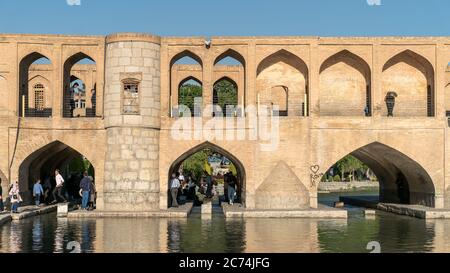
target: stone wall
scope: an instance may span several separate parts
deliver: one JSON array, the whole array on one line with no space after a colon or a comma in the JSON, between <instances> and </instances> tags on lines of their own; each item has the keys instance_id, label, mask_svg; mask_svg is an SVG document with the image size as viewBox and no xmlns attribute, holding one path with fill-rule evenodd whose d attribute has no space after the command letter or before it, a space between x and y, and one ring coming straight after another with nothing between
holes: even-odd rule
<instances>
[{"instance_id":1,"label":"stone wall","mask_svg":"<svg viewBox=\"0 0 450 273\"><path fill-rule=\"evenodd\" d=\"M160 100L160 51L159 39L153 36L141 35L123 34L108 36L106 60L105 117L105 125L107 132L107 150L105 164L104 210L117 211L137 210L141 211L157 209L159 205L159 183L158 162L159 158ZM124 114L122 110L123 98L123 81L130 78L139 81L139 113L133 114Z\"/></svg>"},{"instance_id":2,"label":"stone wall","mask_svg":"<svg viewBox=\"0 0 450 273\"><path fill-rule=\"evenodd\" d=\"M327 191L334 192L345 191L361 189L378 189L379 187L379 182L362 181L360 182L323 182L319 184L318 190L321 191Z\"/></svg>"}]
</instances>

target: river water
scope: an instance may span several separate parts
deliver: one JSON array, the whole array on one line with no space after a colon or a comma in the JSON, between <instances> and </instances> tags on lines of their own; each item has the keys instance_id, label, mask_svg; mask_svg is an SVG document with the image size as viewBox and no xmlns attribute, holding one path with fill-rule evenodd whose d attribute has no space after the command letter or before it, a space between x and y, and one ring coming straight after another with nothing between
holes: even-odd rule
<instances>
[{"instance_id":1,"label":"river water","mask_svg":"<svg viewBox=\"0 0 450 273\"><path fill-rule=\"evenodd\" d=\"M35 253L72 252L111 252L115 253L130 252L148 252L227 253L254 252L295 253L356 252L369 253L367 246L369 242L378 242L382 252L450 252L450 220L424 220L378 212L376 217L366 220L361 209L349 207L349 220L317 219L251 219L225 220L221 214L216 214L210 219L202 219L199 214L194 213L187 219L127 219L129 218L86 220L57 219L55 214L46 215L4 225L0 229L0 252L31 252ZM338 194L321 195L322 203L331 203L338 198Z\"/></svg>"}]
</instances>

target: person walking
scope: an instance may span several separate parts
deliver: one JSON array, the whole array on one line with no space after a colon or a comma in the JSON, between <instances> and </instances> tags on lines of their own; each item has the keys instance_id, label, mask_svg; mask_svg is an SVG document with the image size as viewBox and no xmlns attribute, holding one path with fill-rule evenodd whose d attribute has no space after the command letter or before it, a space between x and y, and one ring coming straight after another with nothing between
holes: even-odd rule
<instances>
[{"instance_id":1,"label":"person walking","mask_svg":"<svg viewBox=\"0 0 450 273\"><path fill-rule=\"evenodd\" d=\"M88 208L88 204L90 195L91 185L91 180L89 177L87 172L84 172L84 176L80 182L80 189L82 192L82 204L81 209L83 210L87 210Z\"/></svg>"},{"instance_id":2,"label":"person walking","mask_svg":"<svg viewBox=\"0 0 450 273\"><path fill-rule=\"evenodd\" d=\"M178 203L177 201L178 195L178 191L181 185L180 182L178 178L179 177L179 173L175 173L177 174L173 174L172 177L170 188L171 195L172 201L172 207L178 207Z\"/></svg>"},{"instance_id":3,"label":"person walking","mask_svg":"<svg viewBox=\"0 0 450 273\"><path fill-rule=\"evenodd\" d=\"M2 182L1 177L0 179L0 213L4 211L4 205L3 201L2 197L3 199L2 195L3 193L1 184Z\"/></svg>"},{"instance_id":4,"label":"person walking","mask_svg":"<svg viewBox=\"0 0 450 273\"><path fill-rule=\"evenodd\" d=\"M53 204L58 202L57 196L61 198L60 199L64 200L64 202L67 202L66 198L62 195L62 192L65 180L64 182L64 180L58 169L56 171L55 169L55 174L56 186L52 193L54 199L52 203Z\"/></svg>"},{"instance_id":5,"label":"person walking","mask_svg":"<svg viewBox=\"0 0 450 273\"><path fill-rule=\"evenodd\" d=\"M9 194L11 202L11 209L12 213L18 213L18 209L20 204L21 201L22 203L22 199L20 195L20 191L18 182L16 180L12 186L9 192Z\"/></svg>"},{"instance_id":6,"label":"person walking","mask_svg":"<svg viewBox=\"0 0 450 273\"><path fill-rule=\"evenodd\" d=\"M42 197L44 193L44 192L43 188L41 184L41 182L39 178L37 178L35 183L33 187L33 196L35 199L35 203L38 208L40 204L41 195Z\"/></svg>"}]
</instances>

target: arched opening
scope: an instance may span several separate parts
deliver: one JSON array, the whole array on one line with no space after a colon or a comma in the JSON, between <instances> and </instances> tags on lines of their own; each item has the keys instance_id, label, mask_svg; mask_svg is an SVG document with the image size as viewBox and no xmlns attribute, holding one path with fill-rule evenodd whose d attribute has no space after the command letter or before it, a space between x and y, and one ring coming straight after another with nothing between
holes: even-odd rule
<instances>
[{"instance_id":1,"label":"arched opening","mask_svg":"<svg viewBox=\"0 0 450 273\"><path fill-rule=\"evenodd\" d=\"M326 59L320 69L320 115L325 116L371 116L372 111L371 100L371 71L369 65L360 57L346 50L344 50Z\"/></svg>"},{"instance_id":2,"label":"arched opening","mask_svg":"<svg viewBox=\"0 0 450 273\"><path fill-rule=\"evenodd\" d=\"M72 109L72 116L75 117L79 117L86 116L86 86L85 82L77 77L72 75L70 78L70 83L71 101L73 98L73 101L71 105Z\"/></svg>"},{"instance_id":3,"label":"arched opening","mask_svg":"<svg viewBox=\"0 0 450 273\"><path fill-rule=\"evenodd\" d=\"M308 102L309 98L308 75L308 69L306 64L302 59L288 51L282 49L268 56L258 65L257 72L257 91L259 104L269 108L277 105L280 110L278 114L281 116L308 116Z\"/></svg>"},{"instance_id":4,"label":"arched opening","mask_svg":"<svg viewBox=\"0 0 450 273\"><path fill-rule=\"evenodd\" d=\"M201 104L196 106L196 102L201 101L203 91L202 82L194 77L190 76L180 81L178 88L178 103L177 107L178 111L177 110L178 117L188 116L197 117L201 117ZM189 110L189 112L186 111Z\"/></svg>"},{"instance_id":5,"label":"arched opening","mask_svg":"<svg viewBox=\"0 0 450 273\"><path fill-rule=\"evenodd\" d=\"M35 109L35 100L29 99L34 97L34 84L31 83L33 78L35 78L39 75L43 74L47 74L51 78L53 70L51 61L45 56L37 52L35 52L30 54L23 58L19 64L19 97L18 99L19 103L19 107L18 112L20 117L48 117L52 116L52 110L51 105L48 105L42 109Z\"/></svg>"},{"instance_id":6,"label":"arched opening","mask_svg":"<svg viewBox=\"0 0 450 273\"><path fill-rule=\"evenodd\" d=\"M42 83L38 83L33 86L34 96L34 108L37 112L41 112L44 110L45 106L45 87Z\"/></svg>"},{"instance_id":7,"label":"arched opening","mask_svg":"<svg viewBox=\"0 0 450 273\"><path fill-rule=\"evenodd\" d=\"M232 49L228 49L217 57L214 61L213 78L216 80L213 87L213 116L243 116L245 111L244 112L246 97L246 62L243 56L238 52Z\"/></svg>"},{"instance_id":8,"label":"arched opening","mask_svg":"<svg viewBox=\"0 0 450 273\"><path fill-rule=\"evenodd\" d=\"M322 183L326 184L326 181L341 181L353 182L361 179L379 181L379 197L373 200L385 203L391 203L417 205L421 205L431 207L435 207L435 188L432 180L424 168L415 161L404 154L388 146L377 142L375 142L358 149L348 155L331 167L322 179Z\"/></svg>"},{"instance_id":9,"label":"arched opening","mask_svg":"<svg viewBox=\"0 0 450 273\"><path fill-rule=\"evenodd\" d=\"M46 201L48 204L54 200L52 192L56 185L55 176L55 170L59 170L65 181L62 193L64 199L72 201L80 201L79 188L79 184L83 176L83 172L87 171L89 176L91 176L95 185L95 170L93 165L87 158L71 147L59 141L55 141L39 149L28 156L21 164L19 168L19 185L25 202L31 201L32 197L32 188L37 179L39 178L44 189L49 189ZM61 199L56 200L61 202Z\"/></svg>"},{"instance_id":10,"label":"arched opening","mask_svg":"<svg viewBox=\"0 0 450 273\"><path fill-rule=\"evenodd\" d=\"M197 113L193 113L196 111L191 111L191 115L201 116L202 100L202 90L197 86L201 85L203 77L203 62L199 56L188 50L184 50L173 57L170 62L169 73L170 91L169 106L170 114L169 112L170 117L177 117L180 111L178 106L184 99L189 100L189 98L193 98L193 102L195 101L199 104ZM193 91L195 95L187 95L180 99L180 91L186 92ZM197 96L199 92L201 96ZM183 87L183 90L179 90Z\"/></svg>"},{"instance_id":11,"label":"arched opening","mask_svg":"<svg viewBox=\"0 0 450 273\"><path fill-rule=\"evenodd\" d=\"M215 116L219 115L220 116L232 117L237 116L238 112L238 87L235 81L227 77L223 77L214 83L213 90L213 104L215 107L213 114Z\"/></svg>"},{"instance_id":12,"label":"arched opening","mask_svg":"<svg viewBox=\"0 0 450 273\"><path fill-rule=\"evenodd\" d=\"M236 194L234 197L234 202L245 206L245 197L246 175L244 166L235 156L223 149L209 142L206 142L189 150L174 161L170 168L168 173L169 181L168 180L169 192L168 205L170 208L172 199L170 195L171 179L172 175L178 172L184 176L185 182L184 186L188 187L187 191L181 192L181 194L187 197L181 199L192 201L197 205L209 197L214 194L214 188L216 193L212 198L213 204L220 204L220 202L229 202L228 195L228 181L233 180L235 185ZM189 191L189 181L192 181L195 187Z\"/></svg>"},{"instance_id":13,"label":"arched opening","mask_svg":"<svg viewBox=\"0 0 450 273\"><path fill-rule=\"evenodd\" d=\"M64 64L64 75L63 82L64 86L63 101L63 118L86 117L96 117L96 102L97 98L96 85L96 62L89 56L84 53L79 52L66 60Z\"/></svg>"},{"instance_id":14,"label":"arched opening","mask_svg":"<svg viewBox=\"0 0 450 273\"><path fill-rule=\"evenodd\" d=\"M435 114L434 73L434 69L431 63L422 56L410 50L405 50L388 60L383 67L382 78L382 87L383 95L387 95L390 92L396 92L395 104L393 110L393 117L433 117ZM388 111L387 106L382 108L382 115L387 116Z\"/></svg>"}]
</instances>

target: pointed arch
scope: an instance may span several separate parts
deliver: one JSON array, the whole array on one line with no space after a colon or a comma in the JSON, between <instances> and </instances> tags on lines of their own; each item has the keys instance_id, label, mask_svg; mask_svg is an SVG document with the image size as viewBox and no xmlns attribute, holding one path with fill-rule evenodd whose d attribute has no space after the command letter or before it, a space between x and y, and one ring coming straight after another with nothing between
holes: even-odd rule
<instances>
[{"instance_id":1,"label":"pointed arch","mask_svg":"<svg viewBox=\"0 0 450 273\"><path fill-rule=\"evenodd\" d=\"M178 89L179 89L186 83L190 81L194 81L195 82L201 86L203 86L203 85L202 81L201 81L195 77L193 76L189 76L180 81L180 83L178 85Z\"/></svg>"},{"instance_id":2,"label":"pointed arch","mask_svg":"<svg viewBox=\"0 0 450 273\"><path fill-rule=\"evenodd\" d=\"M234 80L226 76L224 76L219 79L213 84L213 104L215 108L220 107L222 111L222 116L233 116L238 111L237 107L239 98L238 97L239 92L238 85ZM233 86L230 88L235 90L226 90L229 91L234 91L232 92L228 92L228 97L223 97L224 94L219 94L220 90L218 89L218 85L223 82L228 82ZM227 107L233 107L232 112L227 112ZM217 109L213 112L216 113Z\"/></svg>"},{"instance_id":3,"label":"pointed arch","mask_svg":"<svg viewBox=\"0 0 450 273\"><path fill-rule=\"evenodd\" d=\"M369 65L364 59L348 50L343 50L326 59L321 65L319 77L320 85L320 115L327 116L371 116L372 110L371 79L371 70Z\"/></svg>"},{"instance_id":4,"label":"pointed arch","mask_svg":"<svg viewBox=\"0 0 450 273\"><path fill-rule=\"evenodd\" d=\"M66 170L62 169L65 166L71 161L76 158L85 158L90 162L95 172L95 167L90 159L74 148L58 140L57 140L40 147L26 156L24 160L20 163L18 171L19 171L19 185L22 192L26 193L26 197L29 202L31 199L30 192L35 179L40 178L42 182L47 177L52 175L55 169L59 169L63 172Z\"/></svg>"},{"instance_id":5,"label":"pointed arch","mask_svg":"<svg viewBox=\"0 0 450 273\"><path fill-rule=\"evenodd\" d=\"M168 179L170 179L172 174L179 170L183 162L191 156L198 152L202 151L206 149L209 149L224 156L230 160L235 166L237 170L240 189L240 196L241 202L245 207L246 185L246 171L244 165L236 156L229 152L225 149L219 146L208 141L193 147L187 151L180 155L178 157L172 164L169 169L168 175ZM167 184L170 186L170 183Z\"/></svg>"},{"instance_id":6,"label":"pointed arch","mask_svg":"<svg viewBox=\"0 0 450 273\"><path fill-rule=\"evenodd\" d=\"M245 59L242 54L235 50L230 48L231 49L228 49L216 57L213 64L215 65L225 58L228 57L234 58L235 59L241 63L245 69L246 63Z\"/></svg>"},{"instance_id":7,"label":"pointed arch","mask_svg":"<svg viewBox=\"0 0 450 273\"><path fill-rule=\"evenodd\" d=\"M170 70L176 62L185 57L187 57L191 58L196 61L199 65L203 67L203 62L201 58L196 54L189 50L185 50L173 56L170 62Z\"/></svg>"},{"instance_id":8,"label":"pointed arch","mask_svg":"<svg viewBox=\"0 0 450 273\"><path fill-rule=\"evenodd\" d=\"M306 83L308 80L308 75L309 71L306 63L298 56L284 49L281 49L274 53L273 53L262 60L259 64L257 68L257 76L266 69L272 65L277 62L283 62L295 68L301 72L304 75Z\"/></svg>"},{"instance_id":9,"label":"pointed arch","mask_svg":"<svg viewBox=\"0 0 450 273\"><path fill-rule=\"evenodd\" d=\"M380 142L373 142L356 149L348 154L353 156L368 166L374 172L378 179L380 184L380 202L391 203L396 203L420 205L431 207L435 207L435 186L429 174L418 162L394 148ZM325 170L331 169L339 160L338 160Z\"/></svg>"},{"instance_id":10,"label":"pointed arch","mask_svg":"<svg viewBox=\"0 0 450 273\"><path fill-rule=\"evenodd\" d=\"M50 82L47 78L41 75L36 75L28 80L30 81L28 82L31 82L38 79L41 79L41 81Z\"/></svg>"},{"instance_id":11,"label":"pointed arch","mask_svg":"<svg viewBox=\"0 0 450 273\"><path fill-rule=\"evenodd\" d=\"M64 73L63 80L63 118L73 118L74 116L75 104L75 100L73 92L71 85L73 77L72 73L72 69L74 65L83 60L86 59L96 64L96 61L90 56L83 52L79 52L74 54L65 60L63 68ZM87 116L85 112L83 116L91 117L92 116Z\"/></svg>"},{"instance_id":12,"label":"pointed arch","mask_svg":"<svg viewBox=\"0 0 450 273\"><path fill-rule=\"evenodd\" d=\"M383 66L382 76L383 84L383 94L393 91L397 93L396 103L394 110L394 116L424 116L433 117L435 114L435 75L434 68L430 61L421 55L411 50L407 49L391 57ZM387 109L383 106L383 114L387 116Z\"/></svg>"},{"instance_id":13,"label":"pointed arch","mask_svg":"<svg viewBox=\"0 0 450 273\"><path fill-rule=\"evenodd\" d=\"M177 116L180 117L185 116L190 114L191 117L197 117L201 116L201 110L195 105L196 99L203 97L203 84L200 80L193 76L189 76L180 81L178 85L178 90L177 99L178 97L177 106ZM194 86L194 87L190 86L188 90L184 89L185 84L190 81L193 81L199 85L198 87Z\"/></svg>"},{"instance_id":14,"label":"pointed arch","mask_svg":"<svg viewBox=\"0 0 450 273\"><path fill-rule=\"evenodd\" d=\"M263 59L259 64L257 68L257 91L260 98L260 103L268 107L272 107L272 104L280 107L280 116L308 116L309 108L309 89L308 85L309 79L309 71L306 63L298 56L284 49L281 49ZM276 87L283 87L285 92L279 92L283 90ZM287 104L283 101L287 100Z\"/></svg>"},{"instance_id":15,"label":"pointed arch","mask_svg":"<svg viewBox=\"0 0 450 273\"><path fill-rule=\"evenodd\" d=\"M30 117L48 117L52 115L52 109L48 109L47 113L37 115L35 109L29 107L29 99L30 95L29 84L29 78L30 72L29 74L30 67L33 63L40 59L44 58L50 61L50 65L53 65L52 61L46 56L39 52L35 51L27 55L20 60L19 65L19 88L18 109L17 113L21 116Z\"/></svg>"}]
</instances>

